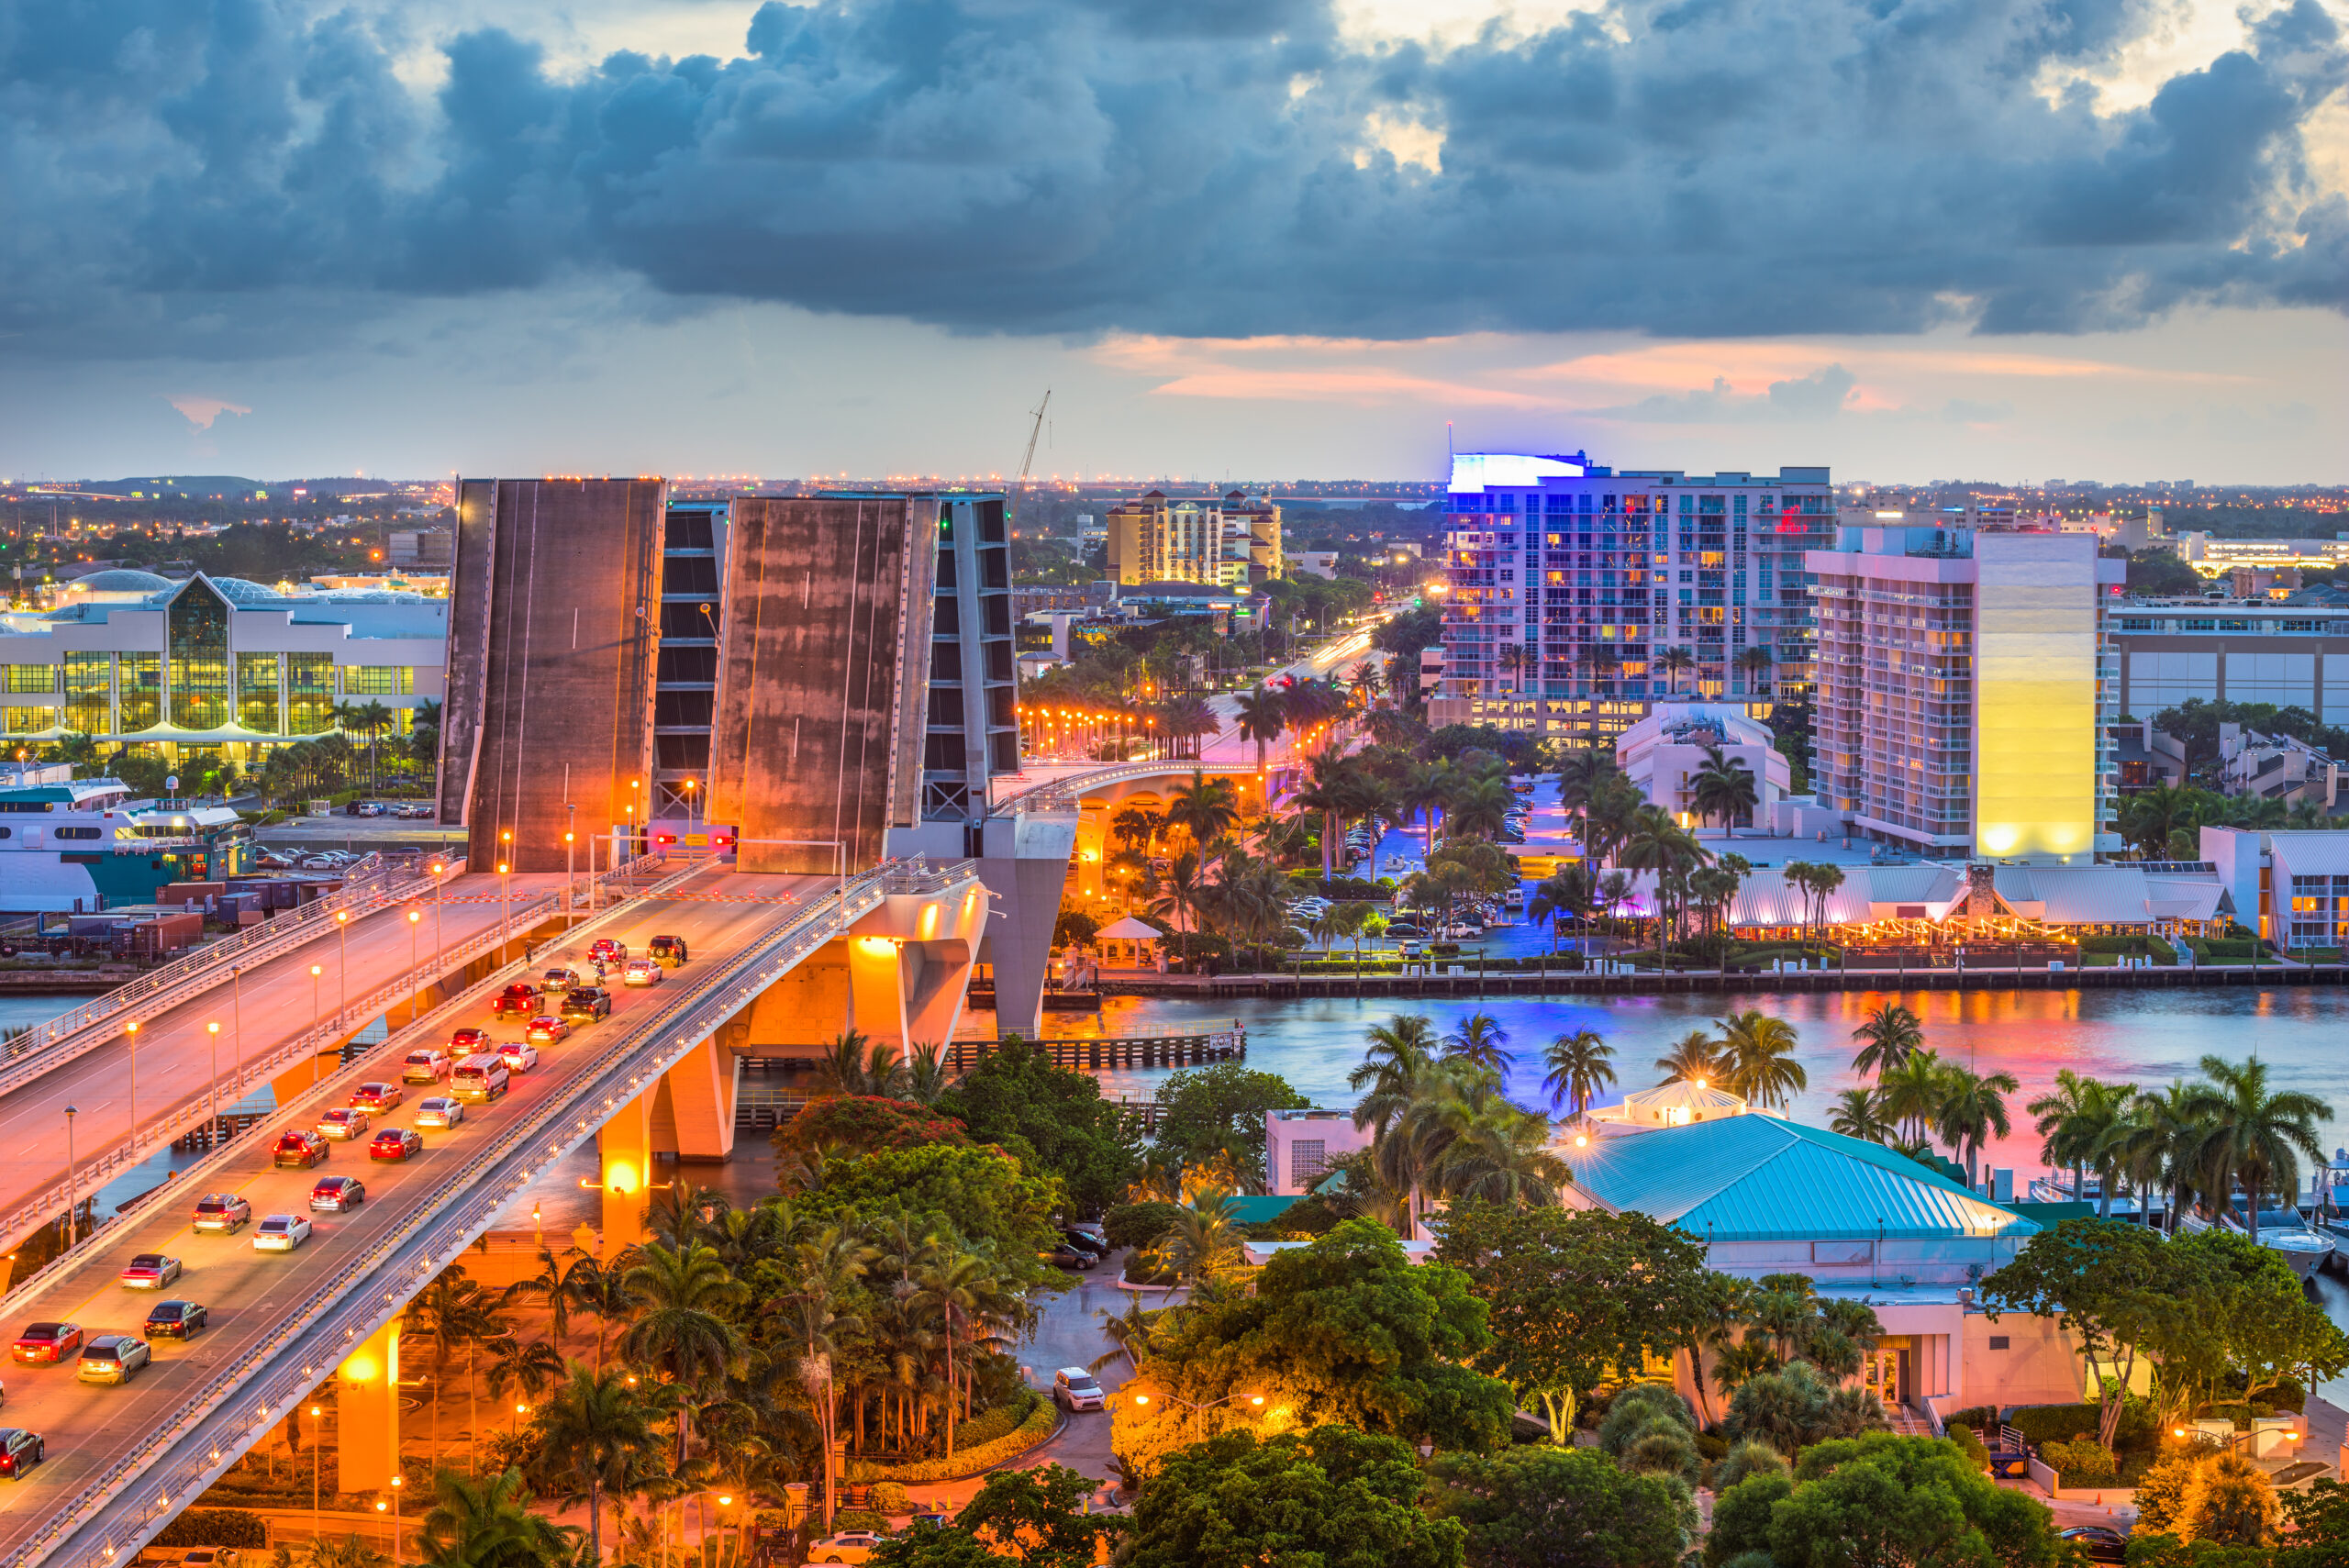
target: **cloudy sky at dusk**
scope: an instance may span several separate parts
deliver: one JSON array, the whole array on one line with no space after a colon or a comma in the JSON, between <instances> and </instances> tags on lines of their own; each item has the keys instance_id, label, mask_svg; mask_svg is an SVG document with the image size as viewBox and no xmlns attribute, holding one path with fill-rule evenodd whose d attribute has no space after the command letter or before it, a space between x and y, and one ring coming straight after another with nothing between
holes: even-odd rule
<instances>
[{"instance_id":1,"label":"cloudy sky at dusk","mask_svg":"<svg viewBox=\"0 0 2349 1568\"><path fill-rule=\"evenodd\" d=\"M733 0L1 0L0 475L595 473L981 473L1015 467L1036 399L1053 389L1041 472L1088 475L1439 477L1445 444L1588 451L1620 466L1763 468L1823 462L1852 479L2349 481L2349 7L2335 0L858 0L801 7Z\"/></svg>"}]
</instances>

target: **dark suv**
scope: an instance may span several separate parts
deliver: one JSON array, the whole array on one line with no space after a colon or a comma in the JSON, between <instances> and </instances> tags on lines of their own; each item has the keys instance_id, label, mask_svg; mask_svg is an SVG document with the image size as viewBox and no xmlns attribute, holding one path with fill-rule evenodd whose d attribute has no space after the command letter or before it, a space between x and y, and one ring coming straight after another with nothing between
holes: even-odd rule
<instances>
[{"instance_id":1,"label":"dark suv","mask_svg":"<svg viewBox=\"0 0 2349 1568\"><path fill-rule=\"evenodd\" d=\"M560 1016L566 1020L580 1021L593 1021L608 1018L611 1011L611 1000L608 992L594 987L575 987L567 994L560 1009Z\"/></svg>"},{"instance_id":2,"label":"dark suv","mask_svg":"<svg viewBox=\"0 0 2349 1568\"><path fill-rule=\"evenodd\" d=\"M273 1162L275 1167L304 1169L321 1163L328 1158L328 1143L316 1132L297 1129L287 1132L281 1137L275 1150Z\"/></svg>"},{"instance_id":3,"label":"dark suv","mask_svg":"<svg viewBox=\"0 0 2349 1568\"><path fill-rule=\"evenodd\" d=\"M648 948L649 954L668 968L682 967L689 961L687 946L684 939L672 935L657 935L651 939Z\"/></svg>"}]
</instances>

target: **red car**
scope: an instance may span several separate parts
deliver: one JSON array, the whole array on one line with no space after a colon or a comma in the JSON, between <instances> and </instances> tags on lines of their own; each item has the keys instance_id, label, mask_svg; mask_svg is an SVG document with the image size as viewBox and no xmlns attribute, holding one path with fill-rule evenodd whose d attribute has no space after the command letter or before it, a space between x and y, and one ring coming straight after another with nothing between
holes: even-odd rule
<instances>
[{"instance_id":1,"label":"red car","mask_svg":"<svg viewBox=\"0 0 2349 1568\"><path fill-rule=\"evenodd\" d=\"M31 1323L13 1343L13 1355L17 1362L32 1364L55 1363L78 1351L83 1346L83 1331L75 1322L52 1322Z\"/></svg>"},{"instance_id":2,"label":"red car","mask_svg":"<svg viewBox=\"0 0 2349 1568\"><path fill-rule=\"evenodd\" d=\"M528 983L516 983L507 986L491 1004L493 1015L502 1017L510 1013L526 1018L539 1010L542 995L537 987Z\"/></svg>"},{"instance_id":3,"label":"red car","mask_svg":"<svg viewBox=\"0 0 2349 1568\"><path fill-rule=\"evenodd\" d=\"M367 1083L361 1085L354 1091L351 1102L351 1106L376 1111L384 1111L402 1104L405 1093L399 1086L386 1083Z\"/></svg>"},{"instance_id":4,"label":"red car","mask_svg":"<svg viewBox=\"0 0 2349 1568\"><path fill-rule=\"evenodd\" d=\"M626 945L613 939L600 939L594 942L589 951L589 961L609 964L624 962L628 956Z\"/></svg>"},{"instance_id":5,"label":"red car","mask_svg":"<svg viewBox=\"0 0 2349 1568\"><path fill-rule=\"evenodd\" d=\"M407 1129L387 1128L376 1134L368 1146L369 1158L373 1161L392 1162L404 1162L421 1152L424 1146L420 1135Z\"/></svg>"},{"instance_id":6,"label":"red car","mask_svg":"<svg viewBox=\"0 0 2349 1568\"><path fill-rule=\"evenodd\" d=\"M488 1029L477 1028L462 1028L453 1031L448 1043L448 1052L454 1060L476 1053L491 1043Z\"/></svg>"}]
</instances>

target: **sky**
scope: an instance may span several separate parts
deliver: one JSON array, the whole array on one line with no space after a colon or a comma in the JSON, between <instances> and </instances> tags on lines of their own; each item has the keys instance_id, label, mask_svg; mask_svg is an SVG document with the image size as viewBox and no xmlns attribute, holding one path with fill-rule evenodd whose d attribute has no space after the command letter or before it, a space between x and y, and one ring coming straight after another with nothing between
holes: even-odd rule
<instances>
[{"instance_id":1,"label":"sky","mask_svg":"<svg viewBox=\"0 0 2349 1568\"><path fill-rule=\"evenodd\" d=\"M1622 468L1831 466L1840 480L2349 482L2349 0L850 0L804 6L729 0L0 0L0 476L660 473L977 477L1013 473L1048 388L1036 473L1092 479L1441 478L1446 447L1574 450Z\"/></svg>"}]
</instances>

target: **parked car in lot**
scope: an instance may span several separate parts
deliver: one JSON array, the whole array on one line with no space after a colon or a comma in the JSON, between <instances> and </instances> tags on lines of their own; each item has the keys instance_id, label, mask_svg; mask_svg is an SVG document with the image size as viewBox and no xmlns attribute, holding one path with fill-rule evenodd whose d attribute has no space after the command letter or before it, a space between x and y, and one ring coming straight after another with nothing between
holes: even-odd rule
<instances>
[{"instance_id":1,"label":"parked car in lot","mask_svg":"<svg viewBox=\"0 0 2349 1568\"><path fill-rule=\"evenodd\" d=\"M510 1015L526 1018L540 1011L542 994L536 985L526 982L518 982L507 986L491 1003L492 1016L502 1017Z\"/></svg>"},{"instance_id":2,"label":"parked car in lot","mask_svg":"<svg viewBox=\"0 0 2349 1568\"><path fill-rule=\"evenodd\" d=\"M253 1244L256 1251L292 1251L307 1240L312 1233L312 1222L302 1215L271 1215L262 1221L255 1233Z\"/></svg>"},{"instance_id":3,"label":"parked car in lot","mask_svg":"<svg viewBox=\"0 0 2349 1568\"><path fill-rule=\"evenodd\" d=\"M1065 1240L1061 1240L1049 1251L1039 1254L1040 1259L1061 1267L1088 1272L1095 1268L1099 1261L1089 1250L1078 1247Z\"/></svg>"},{"instance_id":4,"label":"parked car in lot","mask_svg":"<svg viewBox=\"0 0 2349 1568\"><path fill-rule=\"evenodd\" d=\"M666 978L664 969L656 959L640 958L629 961L623 974L623 984L629 986L650 986L662 984Z\"/></svg>"},{"instance_id":5,"label":"parked car in lot","mask_svg":"<svg viewBox=\"0 0 2349 1568\"><path fill-rule=\"evenodd\" d=\"M447 1051L432 1047L410 1051L403 1063L403 1081L409 1084L436 1084L446 1080L452 1066L452 1059Z\"/></svg>"},{"instance_id":6,"label":"parked car in lot","mask_svg":"<svg viewBox=\"0 0 2349 1568\"><path fill-rule=\"evenodd\" d=\"M2091 1562L2123 1563L2127 1561L2125 1536L2120 1531L2103 1526L2076 1526L2059 1530L2057 1539L2073 1546Z\"/></svg>"},{"instance_id":7,"label":"parked car in lot","mask_svg":"<svg viewBox=\"0 0 2349 1568\"><path fill-rule=\"evenodd\" d=\"M368 1113L362 1109L348 1106L329 1108L321 1115L315 1130L324 1139L338 1141L354 1140L366 1133L371 1124Z\"/></svg>"},{"instance_id":8,"label":"parked car in lot","mask_svg":"<svg viewBox=\"0 0 2349 1568\"><path fill-rule=\"evenodd\" d=\"M445 1129L453 1127L464 1119L465 1108L462 1102L451 1096L432 1096L419 1102L415 1123L419 1128Z\"/></svg>"},{"instance_id":9,"label":"parked car in lot","mask_svg":"<svg viewBox=\"0 0 2349 1568\"><path fill-rule=\"evenodd\" d=\"M386 1128L378 1131L369 1144L368 1152L371 1162L403 1162L421 1152L424 1145L420 1135L410 1129Z\"/></svg>"},{"instance_id":10,"label":"parked car in lot","mask_svg":"<svg viewBox=\"0 0 2349 1568\"><path fill-rule=\"evenodd\" d=\"M204 1305L185 1300L171 1299L160 1302L151 1309L146 1321L146 1331L150 1338L173 1338L185 1340L208 1327L208 1310Z\"/></svg>"},{"instance_id":11,"label":"parked car in lot","mask_svg":"<svg viewBox=\"0 0 2349 1568\"><path fill-rule=\"evenodd\" d=\"M820 1564L866 1563L887 1538L876 1531L858 1529L841 1531L815 1542L809 1549L809 1562Z\"/></svg>"},{"instance_id":12,"label":"parked car in lot","mask_svg":"<svg viewBox=\"0 0 2349 1568\"><path fill-rule=\"evenodd\" d=\"M203 1195L196 1204L192 1221L192 1229L198 1232L232 1233L252 1218L252 1210L249 1200L238 1194L213 1193Z\"/></svg>"},{"instance_id":13,"label":"parked car in lot","mask_svg":"<svg viewBox=\"0 0 2349 1568\"><path fill-rule=\"evenodd\" d=\"M1101 1410L1106 1408L1106 1394L1094 1374L1084 1367L1064 1367L1057 1371L1054 1378L1053 1397L1063 1409L1072 1412L1085 1410Z\"/></svg>"},{"instance_id":14,"label":"parked car in lot","mask_svg":"<svg viewBox=\"0 0 2349 1568\"><path fill-rule=\"evenodd\" d=\"M1097 1259L1106 1258L1110 1251L1106 1240L1074 1229L1063 1229L1061 1233L1062 1239L1068 1243L1089 1252Z\"/></svg>"},{"instance_id":15,"label":"parked car in lot","mask_svg":"<svg viewBox=\"0 0 2349 1568\"><path fill-rule=\"evenodd\" d=\"M158 1253L140 1253L134 1256L119 1276L119 1283L127 1288L153 1290L163 1288L181 1276L183 1267L181 1260Z\"/></svg>"},{"instance_id":16,"label":"parked car in lot","mask_svg":"<svg viewBox=\"0 0 2349 1568\"><path fill-rule=\"evenodd\" d=\"M549 1017L533 1020L528 1040L503 1042L497 1049L497 1055L506 1064L510 1073L526 1073L539 1064L540 1057L535 1042L542 1042L566 1035L570 1029L561 1019ZM541 1034L540 1025L550 1026L549 1033Z\"/></svg>"},{"instance_id":17,"label":"parked car in lot","mask_svg":"<svg viewBox=\"0 0 2349 1568\"><path fill-rule=\"evenodd\" d=\"M108 1334L92 1338L83 1351L76 1368L78 1382L128 1385L136 1373L151 1362L151 1348L143 1340L128 1334Z\"/></svg>"},{"instance_id":18,"label":"parked car in lot","mask_svg":"<svg viewBox=\"0 0 2349 1568\"><path fill-rule=\"evenodd\" d=\"M45 1441L39 1435L24 1429L0 1429L0 1475L17 1480L45 1459Z\"/></svg>"},{"instance_id":19,"label":"parked car in lot","mask_svg":"<svg viewBox=\"0 0 2349 1568\"><path fill-rule=\"evenodd\" d=\"M352 1093L351 1106L374 1112L388 1111L404 1102L404 1090L399 1086L384 1083L367 1083L362 1084Z\"/></svg>"},{"instance_id":20,"label":"parked car in lot","mask_svg":"<svg viewBox=\"0 0 2349 1568\"><path fill-rule=\"evenodd\" d=\"M45 1321L29 1324L12 1345L13 1359L24 1364L53 1364L78 1351L83 1342L83 1332L78 1324L69 1321Z\"/></svg>"},{"instance_id":21,"label":"parked car in lot","mask_svg":"<svg viewBox=\"0 0 2349 1568\"><path fill-rule=\"evenodd\" d=\"M357 1178L347 1176L330 1176L322 1179L314 1185L308 1200L310 1209L317 1212L347 1213L365 1200L366 1193L363 1183Z\"/></svg>"},{"instance_id":22,"label":"parked car in lot","mask_svg":"<svg viewBox=\"0 0 2349 1568\"><path fill-rule=\"evenodd\" d=\"M611 1000L607 992L595 987L574 987L567 995L559 1010L561 1016L569 1022L593 1021L608 1018L611 1010Z\"/></svg>"},{"instance_id":23,"label":"parked car in lot","mask_svg":"<svg viewBox=\"0 0 2349 1568\"><path fill-rule=\"evenodd\" d=\"M326 1140L315 1131L292 1130L282 1135L274 1153L273 1163L276 1168L306 1169L325 1162L328 1158L329 1149Z\"/></svg>"},{"instance_id":24,"label":"parked car in lot","mask_svg":"<svg viewBox=\"0 0 2349 1568\"><path fill-rule=\"evenodd\" d=\"M683 938L673 935L655 935L647 946L649 954L667 967L683 967L689 960L688 945Z\"/></svg>"}]
</instances>

